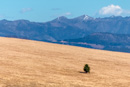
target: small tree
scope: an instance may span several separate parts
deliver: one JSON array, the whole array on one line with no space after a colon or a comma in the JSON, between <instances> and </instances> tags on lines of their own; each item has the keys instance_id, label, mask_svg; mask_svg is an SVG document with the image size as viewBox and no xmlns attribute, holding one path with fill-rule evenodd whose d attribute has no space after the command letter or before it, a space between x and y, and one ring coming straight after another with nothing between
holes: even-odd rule
<instances>
[{"instance_id":1,"label":"small tree","mask_svg":"<svg viewBox=\"0 0 130 87\"><path fill-rule=\"evenodd\" d=\"M88 64L85 64L84 69L84 70L87 74L89 72L90 74L90 68Z\"/></svg>"}]
</instances>

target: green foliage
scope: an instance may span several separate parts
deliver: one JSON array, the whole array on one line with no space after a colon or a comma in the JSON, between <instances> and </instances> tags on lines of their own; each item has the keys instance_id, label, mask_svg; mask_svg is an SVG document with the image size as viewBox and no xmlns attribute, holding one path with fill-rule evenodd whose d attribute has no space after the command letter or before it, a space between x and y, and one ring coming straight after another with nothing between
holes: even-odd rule
<instances>
[{"instance_id":1,"label":"green foliage","mask_svg":"<svg viewBox=\"0 0 130 87\"><path fill-rule=\"evenodd\" d=\"M85 64L84 69L84 70L87 74L89 72L90 74L90 68L88 64Z\"/></svg>"}]
</instances>

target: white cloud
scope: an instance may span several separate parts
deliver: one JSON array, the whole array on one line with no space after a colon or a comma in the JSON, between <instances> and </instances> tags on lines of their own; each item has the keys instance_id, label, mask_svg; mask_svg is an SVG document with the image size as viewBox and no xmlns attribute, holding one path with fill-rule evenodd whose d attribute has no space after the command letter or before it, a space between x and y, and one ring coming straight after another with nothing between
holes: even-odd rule
<instances>
[{"instance_id":1,"label":"white cloud","mask_svg":"<svg viewBox=\"0 0 130 87\"><path fill-rule=\"evenodd\" d=\"M54 18L63 16L70 17L68 16L73 16L71 12L67 12L65 13L59 14L55 14L51 16L50 17Z\"/></svg>"},{"instance_id":2,"label":"white cloud","mask_svg":"<svg viewBox=\"0 0 130 87\"><path fill-rule=\"evenodd\" d=\"M122 14L123 12L124 14L124 11L120 6L116 5L112 5L114 4L110 5L106 7L101 8L101 11L100 9L99 14L104 15L113 15L118 16Z\"/></svg>"},{"instance_id":3,"label":"white cloud","mask_svg":"<svg viewBox=\"0 0 130 87\"><path fill-rule=\"evenodd\" d=\"M56 15L56 17L65 16L71 16L73 14L69 12L67 12L65 13Z\"/></svg>"},{"instance_id":4,"label":"white cloud","mask_svg":"<svg viewBox=\"0 0 130 87\"><path fill-rule=\"evenodd\" d=\"M70 16L72 14L69 12L67 12L60 15L61 16Z\"/></svg>"},{"instance_id":5,"label":"white cloud","mask_svg":"<svg viewBox=\"0 0 130 87\"><path fill-rule=\"evenodd\" d=\"M21 13L25 13L28 12L32 10L32 8L23 8L21 11Z\"/></svg>"}]
</instances>

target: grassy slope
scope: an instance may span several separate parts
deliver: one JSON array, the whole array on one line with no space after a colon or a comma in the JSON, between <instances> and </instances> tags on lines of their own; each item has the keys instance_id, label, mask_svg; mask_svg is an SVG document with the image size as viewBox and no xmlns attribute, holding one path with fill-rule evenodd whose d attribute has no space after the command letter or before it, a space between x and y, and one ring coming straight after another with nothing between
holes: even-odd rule
<instances>
[{"instance_id":1,"label":"grassy slope","mask_svg":"<svg viewBox=\"0 0 130 87\"><path fill-rule=\"evenodd\" d=\"M33 41L17 39L9 38L0 38L0 87L129 87L130 85L130 54L126 53L122 53L106 51L96 50L90 49L71 46L67 46L48 43ZM91 69L91 73L87 74L83 73L83 67L86 63L90 65Z\"/></svg>"}]
</instances>

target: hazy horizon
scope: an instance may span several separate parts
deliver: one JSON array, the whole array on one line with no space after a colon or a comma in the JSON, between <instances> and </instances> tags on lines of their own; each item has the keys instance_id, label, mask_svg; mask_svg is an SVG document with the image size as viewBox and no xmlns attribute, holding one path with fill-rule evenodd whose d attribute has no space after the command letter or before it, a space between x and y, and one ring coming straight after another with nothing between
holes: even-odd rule
<instances>
[{"instance_id":1,"label":"hazy horizon","mask_svg":"<svg viewBox=\"0 0 130 87\"><path fill-rule=\"evenodd\" d=\"M112 15L119 16L130 16L130 6L128 5L130 1L126 0L122 3L122 0L114 1L116 0L97 0L99 1L93 0L77 0L79 1L73 0L53 0L37 0L39 1L31 0L21 0L23 1L17 0L10 1L8 0L0 0L0 20L4 19L11 20L16 20L23 19L38 22L44 22L52 20L60 16L65 16L68 18L74 18L86 14L84 15L88 15L92 17L107 17Z\"/></svg>"},{"instance_id":2,"label":"hazy horizon","mask_svg":"<svg viewBox=\"0 0 130 87\"><path fill-rule=\"evenodd\" d=\"M14 20L6 19L0 19L0 21L4 20L11 21L15 21L24 20L32 22L36 22L43 23L51 21L61 17L66 17L68 19L73 19L79 17L84 15L79 15L80 16L72 17L72 18L64 16L55 17L55 18L45 21L39 21L41 22L37 21L33 21L26 19L18 19ZM102 18L115 17L121 17L125 18L126 17L130 17L130 16L114 16L114 15L103 17L93 17L86 14L83 14L86 15L95 19L98 18Z\"/></svg>"}]
</instances>

